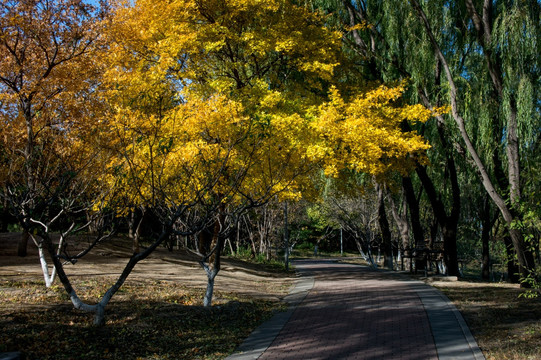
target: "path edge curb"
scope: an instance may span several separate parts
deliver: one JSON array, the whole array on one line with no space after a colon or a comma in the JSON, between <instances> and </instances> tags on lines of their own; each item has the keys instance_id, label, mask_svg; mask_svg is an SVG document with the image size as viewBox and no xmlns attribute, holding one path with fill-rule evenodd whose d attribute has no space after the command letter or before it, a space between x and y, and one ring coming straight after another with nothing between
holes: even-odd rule
<instances>
[{"instance_id":1,"label":"path edge curb","mask_svg":"<svg viewBox=\"0 0 541 360\"><path fill-rule=\"evenodd\" d=\"M471 354L475 360L485 360L485 357L465 320L460 312L452 302L442 291L431 285L422 281L414 280L414 281L419 287L423 286L431 290L434 296L439 297L438 301L446 307L448 311L452 312L453 315L461 330L465 340L471 352ZM436 309L430 309L430 305L426 302L426 298L421 297L421 300L430 319L431 315L431 312L438 310ZM459 358L458 354L456 354L450 358ZM433 325L433 321L431 318L430 321L432 327ZM438 349L439 354L442 349ZM435 344L438 348L438 343ZM440 357L441 360L444 357Z\"/></svg>"},{"instance_id":2,"label":"path edge curb","mask_svg":"<svg viewBox=\"0 0 541 360\"><path fill-rule=\"evenodd\" d=\"M244 341L240 346L235 349L234 353L225 358L225 360L249 360L258 359L267 349L278 335L297 307L305 298L313 287L315 282L314 278L308 271L304 270L295 269L297 279L295 281L293 287L288 294L282 300L288 304L288 310L278 313L255 329Z\"/></svg>"}]
</instances>

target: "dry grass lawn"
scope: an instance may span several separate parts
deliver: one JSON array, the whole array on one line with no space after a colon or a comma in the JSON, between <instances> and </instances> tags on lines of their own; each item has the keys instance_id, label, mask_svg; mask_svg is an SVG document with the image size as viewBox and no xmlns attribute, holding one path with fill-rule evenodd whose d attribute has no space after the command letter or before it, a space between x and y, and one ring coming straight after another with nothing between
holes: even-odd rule
<instances>
[{"instance_id":1,"label":"dry grass lawn","mask_svg":"<svg viewBox=\"0 0 541 360\"><path fill-rule=\"evenodd\" d=\"M437 282L433 284L447 295L462 313L485 356L489 360L537 360L541 359L541 298L528 299L520 295L525 292L518 285L503 283L485 283L474 281L458 281L456 282Z\"/></svg>"},{"instance_id":2,"label":"dry grass lawn","mask_svg":"<svg viewBox=\"0 0 541 360\"><path fill-rule=\"evenodd\" d=\"M45 288L35 246L29 246L30 252L26 258L15 257L17 236L0 233L0 352L20 351L28 359L221 359L229 354L262 322L285 307L280 301L288 292L295 278L293 273L285 273L280 269L224 258L221 271L216 279L214 302L212 308L203 308L202 301L207 276L194 259L182 252L159 249L149 258L139 264L106 309L106 326L99 328L92 325L93 315L75 310L58 280L49 290ZM95 253L73 265L67 265L66 269L79 296L89 303L95 302L115 280L127 261L129 247L121 241L117 245L96 249Z\"/></svg>"}]
</instances>

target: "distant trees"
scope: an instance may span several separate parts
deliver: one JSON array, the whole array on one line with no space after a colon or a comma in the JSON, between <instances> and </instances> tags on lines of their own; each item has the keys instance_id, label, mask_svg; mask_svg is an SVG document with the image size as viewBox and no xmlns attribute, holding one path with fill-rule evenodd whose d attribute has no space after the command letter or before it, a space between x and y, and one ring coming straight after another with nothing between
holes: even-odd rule
<instances>
[{"instance_id":1,"label":"distant trees","mask_svg":"<svg viewBox=\"0 0 541 360\"><path fill-rule=\"evenodd\" d=\"M378 224L378 207L377 194L370 184L363 184L361 179L353 177L353 179L349 179L345 184L338 182L328 184L326 195L321 203L321 208L325 217L336 224L347 233L351 234L358 251L365 260L373 267L377 267L377 253L373 253L376 248L380 248L381 242L381 233ZM347 186L348 190L344 195L340 188L342 186ZM359 188L364 187L363 191Z\"/></svg>"}]
</instances>

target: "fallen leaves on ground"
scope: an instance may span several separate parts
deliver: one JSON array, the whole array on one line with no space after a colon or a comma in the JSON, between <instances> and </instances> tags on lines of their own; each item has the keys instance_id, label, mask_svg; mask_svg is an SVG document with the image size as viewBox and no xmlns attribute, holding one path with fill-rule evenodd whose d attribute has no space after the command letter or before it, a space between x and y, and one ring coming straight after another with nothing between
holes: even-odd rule
<instances>
[{"instance_id":1,"label":"fallen leaves on ground","mask_svg":"<svg viewBox=\"0 0 541 360\"><path fill-rule=\"evenodd\" d=\"M441 283L437 285L453 302L463 315L483 352L488 360L532 360L541 359L541 298L531 299L518 296L524 291L517 285L498 283L483 283L463 281L453 283Z\"/></svg>"},{"instance_id":2,"label":"fallen leaves on ground","mask_svg":"<svg viewBox=\"0 0 541 360\"><path fill-rule=\"evenodd\" d=\"M220 359L231 353L255 327L282 308L281 303L255 299L241 299L232 293L216 292L214 306L207 308L202 307L203 290L180 286L173 282L145 280L125 284L106 308L106 327L96 327L92 325L94 315L74 309L62 288L56 285L47 290L40 280L16 281L0 280L0 352L19 351L30 359ZM96 300L110 286L112 279L102 277L91 280L77 280L74 285L81 297L87 301Z\"/></svg>"}]
</instances>

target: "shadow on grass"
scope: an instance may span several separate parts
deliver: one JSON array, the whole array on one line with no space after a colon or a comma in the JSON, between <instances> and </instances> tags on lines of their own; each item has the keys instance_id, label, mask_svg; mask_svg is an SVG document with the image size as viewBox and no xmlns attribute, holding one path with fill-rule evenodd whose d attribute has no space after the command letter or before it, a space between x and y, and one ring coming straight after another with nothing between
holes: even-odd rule
<instances>
[{"instance_id":1,"label":"shadow on grass","mask_svg":"<svg viewBox=\"0 0 541 360\"><path fill-rule=\"evenodd\" d=\"M173 287L159 300L143 300L141 294L128 294L124 300L112 302L106 310L106 326L97 328L92 325L93 315L75 310L70 304L52 305L36 302L22 306L0 306L0 352L20 351L28 359L216 359L223 358L233 351L255 327L265 320L271 317L278 307L277 303L259 300L240 300L229 294L217 294L218 305L208 308L202 307L199 303L201 292L191 293L184 289L178 292ZM148 294L156 290L152 285L143 292Z\"/></svg>"}]
</instances>

